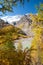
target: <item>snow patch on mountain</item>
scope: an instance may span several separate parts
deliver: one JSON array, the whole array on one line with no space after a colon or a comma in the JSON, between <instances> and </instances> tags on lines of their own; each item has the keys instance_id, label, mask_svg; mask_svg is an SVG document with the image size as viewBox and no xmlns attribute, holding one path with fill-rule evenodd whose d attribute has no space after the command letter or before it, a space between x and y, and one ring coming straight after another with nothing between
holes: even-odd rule
<instances>
[{"instance_id":1,"label":"snow patch on mountain","mask_svg":"<svg viewBox=\"0 0 43 65\"><path fill-rule=\"evenodd\" d=\"M16 22L20 20L23 15L17 15L13 16L5 16L0 18L3 19L6 23L6 21L11 24L14 22Z\"/></svg>"}]
</instances>

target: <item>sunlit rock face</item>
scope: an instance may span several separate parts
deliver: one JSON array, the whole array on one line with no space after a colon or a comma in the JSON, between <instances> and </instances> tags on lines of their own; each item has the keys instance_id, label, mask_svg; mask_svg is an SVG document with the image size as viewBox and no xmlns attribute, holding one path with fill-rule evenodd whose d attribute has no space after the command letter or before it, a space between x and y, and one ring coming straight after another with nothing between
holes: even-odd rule
<instances>
[{"instance_id":1,"label":"sunlit rock face","mask_svg":"<svg viewBox=\"0 0 43 65\"><path fill-rule=\"evenodd\" d=\"M15 41L16 50L17 48L19 44L19 42L22 46L22 50L27 49L25 48L30 48L31 47L32 37L30 38L24 38L26 39L23 38Z\"/></svg>"},{"instance_id":2,"label":"sunlit rock face","mask_svg":"<svg viewBox=\"0 0 43 65\"><path fill-rule=\"evenodd\" d=\"M25 15L17 22L16 26L20 28L25 31L28 31L28 29L32 22L32 20L31 20L29 15Z\"/></svg>"}]
</instances>

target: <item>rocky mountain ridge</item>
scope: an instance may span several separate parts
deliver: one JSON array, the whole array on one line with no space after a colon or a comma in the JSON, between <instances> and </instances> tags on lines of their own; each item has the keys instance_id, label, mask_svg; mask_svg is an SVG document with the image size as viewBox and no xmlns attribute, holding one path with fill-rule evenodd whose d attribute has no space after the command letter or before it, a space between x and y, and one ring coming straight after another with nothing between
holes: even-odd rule
<instances>
[{"instance_id":1,"label":"rocky mountain ridge","mask_svg":"<svg viewBox=\"0 0 43 65\"><path fill-rule=\"evenodd\" d=\"M5 17L2 17L1 19L8 23L17 27L20 28L26 32L27 30L28 32L28 29L32 22L31 18L29 14L25 15L23 15L11 16L7 17L9 16Z\"/></svg>"}]
</instances>

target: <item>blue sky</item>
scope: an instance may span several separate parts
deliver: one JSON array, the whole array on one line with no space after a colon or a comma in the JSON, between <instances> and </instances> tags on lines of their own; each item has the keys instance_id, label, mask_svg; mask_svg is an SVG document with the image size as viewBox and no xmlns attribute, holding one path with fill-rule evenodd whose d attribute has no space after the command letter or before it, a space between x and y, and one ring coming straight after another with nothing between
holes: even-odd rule
<instances>
[{"instance_id":1,"label":"blue sky","mask_svg":"<svg viewBox=\"0 0 43 65\"><path fill-rule=\"evenodd\" d=\"M25 0L24 6L23 6L20 4L19 4L15 7L13 7L13 11L15 11L13 13L7 12L7 15L12 15L10 16L15 15L19 15L17 14L22 15L23 15L27 13L33 13L33 14L37 13L37 11L35 7L36 5L40 5L38 4L43 1L43 0L31 0L28 2Z\"/></svg>"}]
</instances>

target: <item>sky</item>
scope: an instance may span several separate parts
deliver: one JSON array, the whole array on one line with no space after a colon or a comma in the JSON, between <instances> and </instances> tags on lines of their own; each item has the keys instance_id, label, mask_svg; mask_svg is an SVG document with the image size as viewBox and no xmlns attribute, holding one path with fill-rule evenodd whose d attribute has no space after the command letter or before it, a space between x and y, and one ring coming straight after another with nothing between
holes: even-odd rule
<instances>
[{"instance_id":1,"label":"sky","mask_svg":"<svg viewBox=\"0 0 43 65\"><path fill-rule=\"evenodd\" d=\"M6 14L11 16L14 15L23 15L29 13L33 13L33 14L37 13L36 7L34 6L41 4L39 3L43 1L43 0L31 0L28 2L25 0L24 6L20 5L22 4L17 4L17 6L15 7L13 7L13 11L15 12L9 13L11 12L7 12Z\"/></svg>"}]
</instances>

